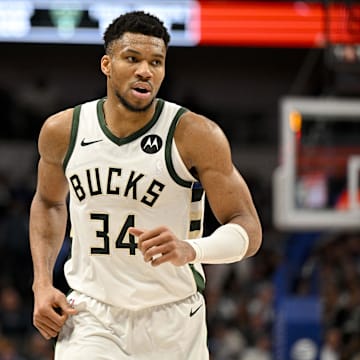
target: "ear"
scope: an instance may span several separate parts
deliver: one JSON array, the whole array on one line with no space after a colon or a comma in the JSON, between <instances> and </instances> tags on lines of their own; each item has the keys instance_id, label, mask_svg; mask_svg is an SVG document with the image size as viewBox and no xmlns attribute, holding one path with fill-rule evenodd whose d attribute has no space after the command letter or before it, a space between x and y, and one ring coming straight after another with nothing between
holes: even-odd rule
<instances>
[{"instance_id":1,"label":"ear","mask_svg":"<svg viewBox=\"0 0 360 360\"><path fill-rule=\"evenodd\" d=\"M101 59L101 70L106 76L110 76L111 65L111 61L109 55L104 55Z\"/></svg>"}]
</instances>

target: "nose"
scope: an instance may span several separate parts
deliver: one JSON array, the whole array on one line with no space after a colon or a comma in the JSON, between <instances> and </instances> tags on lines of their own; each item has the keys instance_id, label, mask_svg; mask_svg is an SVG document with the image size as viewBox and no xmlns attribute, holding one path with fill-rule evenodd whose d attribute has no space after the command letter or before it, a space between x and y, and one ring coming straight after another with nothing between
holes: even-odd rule
<instances>
[{"instance_id":1,"label":"nose","mask_svg":"<svg viewBox=\"0 0 360 360\"><path fill-rule=\"evenodd\" d=\"M137 76L141 78L148 79L152 77L152 73L150 69L149 65L147 61L143 60L144 61L139 62L136 70L136 76Z\"/></svg>"}]
</instances>

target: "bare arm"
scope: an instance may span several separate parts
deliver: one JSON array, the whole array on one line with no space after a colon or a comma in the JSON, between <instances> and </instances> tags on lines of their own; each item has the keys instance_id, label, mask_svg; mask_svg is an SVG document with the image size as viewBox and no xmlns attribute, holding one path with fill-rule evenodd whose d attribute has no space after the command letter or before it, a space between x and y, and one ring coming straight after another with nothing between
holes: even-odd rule
<instances>
[{"instance_id":1,"label":"bare arm","mask_svg":"<svg viewBox=\"0 0 360 360\"><path fill-rule=\"evenodd\" d=\"M245 256L253 256L258 250L262 241L262 231L258 215L253 202L250 192L246 183L233 164L230 147L227 139L220 128L213 122L201 116L191 113L187 113L183 118L178 127L176 141L185 163L189 169L194 169L206 192L210 206L216 218L221 224L234 223L241 225L246 231L249 237L249 246Z\"/></svg>"},{"instance_id":2,"label":"bare arm","mask_svg":"<svg viewBox=\"0 0 360 360\"><path fill-rule=\"evenodd\" d=\"M66 199L68 191L68 185L62 169L62 162L64 158L70 137L72 111L66 111L50 117L45 123L40 133L39 140L39 148L40 158L38 166L38 179L36 191L32 203L30 213L30 243L34 272L33 288L35 301L34 314L34 324L45 338L55 337L68 316L68 306L64 295L53 287L53 268L64 239L67 219ZM54 310L61 309L60 314Z\"/></svg>"}]
</instances>

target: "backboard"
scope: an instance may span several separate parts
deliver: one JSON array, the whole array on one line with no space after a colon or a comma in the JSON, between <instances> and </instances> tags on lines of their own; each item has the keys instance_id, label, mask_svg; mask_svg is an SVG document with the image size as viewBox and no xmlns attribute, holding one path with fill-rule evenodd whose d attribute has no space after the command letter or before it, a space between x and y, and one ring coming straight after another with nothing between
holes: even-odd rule
<instances>
[{"instance_id":1,"label":"backboard","mask_svg":"<svg viewBox=\"0 0 360 360\"><path fill-rule=\"evenodd\" d=\"M273 218L275 226L281 229L315 230L328 229L360 229L360 100L332 98L288 97L281 100L280 105L280 166L275 170L273 178Z\"/></svg>"}]
</instances>

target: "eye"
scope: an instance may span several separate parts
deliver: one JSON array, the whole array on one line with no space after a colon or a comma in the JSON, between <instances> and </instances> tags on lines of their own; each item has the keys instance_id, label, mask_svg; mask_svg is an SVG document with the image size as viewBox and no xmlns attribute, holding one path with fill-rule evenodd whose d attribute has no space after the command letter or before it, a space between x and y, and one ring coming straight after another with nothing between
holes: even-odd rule
<instances>
[{"instance_id":1,"label":"eye","mask_svg":"<svg viewBox=\"0 0 360 360\"><path fill-rule=\"evenodd\" d=\"M158 60L153 60L151 63L152 65L156 67L161 65L162 63L162 61Z\"/></svg>"},{"instance_id":2,"label":"eye","mask_svg":"<svg viewBox=\"0 0 360 360\"><path fill-rule=\"evenodd\" d=\"M129 61L131 63L136 63L137 62L137 58L133 56L129 56L127 57L127 61Z\"/></svg>"}]
</instances>

